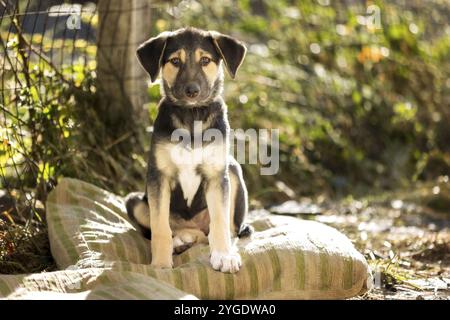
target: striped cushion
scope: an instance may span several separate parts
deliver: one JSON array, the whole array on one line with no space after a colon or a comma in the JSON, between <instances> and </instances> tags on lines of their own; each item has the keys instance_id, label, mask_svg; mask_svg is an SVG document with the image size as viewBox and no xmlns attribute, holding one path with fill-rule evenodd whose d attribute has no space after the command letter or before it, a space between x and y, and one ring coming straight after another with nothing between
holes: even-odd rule
<instances>
[{"instance_id":1,"label":"striped cushion","mask_svg":"<svg viewBox=\"0 0 450 320\"><path fill-rule=\"evenodd\" d=\"M243 261L243 266L237 274L226 274L212 270L209 263L209 247L200 243L174 258L174 269L155 269L150 266L151 259L150 242L142 237L129 222L122 198L87 183L73 179L63 178L47 200L47 219L52 253L59 268L63 271L26 276L0 276L0 297L20 298L38 295L67 294L69 298L101 298L118 299L125 298L172 299L192 298L209 299L246 299L250 298L299 299L339 299L351 297L364 292L370 287L371 277L368 266L363 256L355 250L349 239L335 229L316 222L299 220L295 218L254 213L249 217L256 231L251 239L242 239L237 242Z\"/></svg>"},{"instance_id":2,"label":"striped cushion","mask_svg":"<svg viewBox=\"0 0 450 320\"><path fill-rule=\"evenodd\" d=\"M195 297L179 290L157 279L136 273L126 272L120 272L98 268L88 268L90 269L68 270L28 275L4 275L0 276L0 297L5 297L9 299L91 299L96 300L111 299L196 299Z\"/></svg>"}]
</instances>

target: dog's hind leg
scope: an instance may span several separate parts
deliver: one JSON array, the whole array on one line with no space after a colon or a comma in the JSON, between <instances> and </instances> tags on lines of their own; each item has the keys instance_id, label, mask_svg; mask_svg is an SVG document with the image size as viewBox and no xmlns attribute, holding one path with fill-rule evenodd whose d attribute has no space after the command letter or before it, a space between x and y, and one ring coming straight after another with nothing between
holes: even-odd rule
<instances>
[{"instance_id":1,"label":"dog's hind leg","mask_svg":"<svg viewBox=\"0 0 450 320\"><path fill-rule=\"evenodd\" d=\"M150 214L148 205L148 201L146 195L142 192L135 192L128 194L125 198L125 204L128 216L133 225L141 231L145 238L151 239L150 220Z\"/></svg>"},{"instance_id":2,"label":"dog's hind leg","mask_svg":"<svg viewBox=\"0 0 450 320\"><path fill-rule=\"evenodd\" d=\"M240 165L235 159L230 156L229 164L230 186L231 199L230 204L230 220L231 232L236 235L240 238L250 236L253 232L253 228L248 224L244 223L248 210L248 195L245 183L243 177L242 170Z\"/></svg>"},{"instance_id":3,"label":"dog's hind leg","mask_svg":"<svg viewBox=\"0 0 450 320\"><path fill-rule=\"evenodd\" d=\"M144 193L140 192L135 192L128 194L125 198L125 203L129 219L135 227L141 231L145 238L151 240L150 219L150 214L148 204L148 200ZM181 228L177 229L176 226L173 230L173 253L179 254L185 251L195 244L198 243L208 243L207 238L205 234L202 230L193 228Z\"/></svg>"}]
</instances>

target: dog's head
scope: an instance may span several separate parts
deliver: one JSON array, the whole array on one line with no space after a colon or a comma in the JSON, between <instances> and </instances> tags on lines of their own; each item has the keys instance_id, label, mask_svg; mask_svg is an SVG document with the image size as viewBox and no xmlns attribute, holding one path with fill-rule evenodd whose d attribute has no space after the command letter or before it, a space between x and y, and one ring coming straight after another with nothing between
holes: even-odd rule
<instances>
[{"instance_id":1,"label":"dog's head","mask_svg":"<svg viewBox=\"0 0 450 320\"><path fill-rule=\"evenodd\" d=\"M206 103L221 93L223 78L222 61L233 79L245 56L246 48L241 42L233 38L214 31L205 31L193 28L186 28L171 32L164 32L140 45L137 51L138 59L153 81L158 77L160 69L162 69L162 79L164 92L171 101L178 105L190 107Z\"/></svg>"}]
</instances>

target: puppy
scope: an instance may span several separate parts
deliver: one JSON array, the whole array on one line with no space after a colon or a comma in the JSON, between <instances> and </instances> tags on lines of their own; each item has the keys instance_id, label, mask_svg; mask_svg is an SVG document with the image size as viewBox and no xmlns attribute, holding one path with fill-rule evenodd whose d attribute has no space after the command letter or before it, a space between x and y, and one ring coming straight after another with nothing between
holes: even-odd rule
<instances>
[{"instance_id":1,"label":"puppy","mask_svg":"<svg viewBox=\"0 0 450 320\"><path fill-rule=\"evenodd\" d=\"M186 28L171 32L164 32L142 44L137 51L138 60L154 82L162 69L162 96L152 135L145 193L133 193L127 196L126 205L129 217L151 239L152 265L159 268L172 268L172 252L179 253L196 243L208 240L211 252L210 263L215 270L233 273L238 271L241 265L241 257L232 242L232 236L247 236L253 231L244 221L247 211L247 192L240 165L229 153L229 125L227 117L227 107L222 98L223 78L223 65L233 79L246 54L246 48L240 41L220 33L192 28Z\"/></svg>"}]
</instances>

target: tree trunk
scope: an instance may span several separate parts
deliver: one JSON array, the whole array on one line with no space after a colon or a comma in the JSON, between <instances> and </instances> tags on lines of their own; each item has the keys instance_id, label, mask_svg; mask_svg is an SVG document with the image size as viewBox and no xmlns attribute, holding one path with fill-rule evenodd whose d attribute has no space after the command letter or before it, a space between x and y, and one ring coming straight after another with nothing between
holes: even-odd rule
<instances>
[{"instance_id":1,"label":"tree trunk","mask_svg":"<svg viewBox=\"0 0 450 320\"><path fill-rule=\"evenodd\" d=\"M114 126L114 129L125 128L135 128L134 119L141 119L144 114L143 106L147 95L147 76L137 60L135 52L139 44L146 40L150 34L150 9L149 0L98 0L98 7L99 20L98 31L97 74L100 101L99 105L100 113L106 124Z\"/></svg>"}]
</instances>

